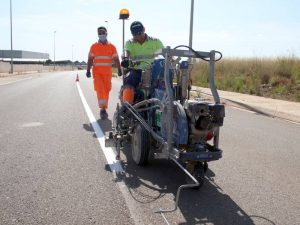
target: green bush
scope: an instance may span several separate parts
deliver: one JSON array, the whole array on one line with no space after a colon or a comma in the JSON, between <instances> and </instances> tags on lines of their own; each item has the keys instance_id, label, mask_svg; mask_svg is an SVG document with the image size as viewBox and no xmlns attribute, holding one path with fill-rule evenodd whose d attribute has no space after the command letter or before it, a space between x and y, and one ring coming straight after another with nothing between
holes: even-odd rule
<instances>
[{"instance_id":1,"label":"green bush","mask_svg":"<svg viewBox=\"0 0 300 225\"><path fill-rule=\"evenodd\" d=\"M235 77L233 80L233 90L236 92L240 92L245 93L246 90L245 81L242 77Z\"/></svg>"}]
</instances>

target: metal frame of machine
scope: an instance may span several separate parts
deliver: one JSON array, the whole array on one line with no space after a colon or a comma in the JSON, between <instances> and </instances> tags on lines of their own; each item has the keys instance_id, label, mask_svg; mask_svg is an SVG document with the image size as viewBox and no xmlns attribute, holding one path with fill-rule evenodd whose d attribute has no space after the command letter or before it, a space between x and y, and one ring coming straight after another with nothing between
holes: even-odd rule
<instances>
[{"instance_id":1,"label":"metal frame of machine","mask_svg":"<svg viewBox=\"0 0 300 225\"><path fill-rule=\"evenodd\" d=\"M215 86L214 75L215 62L222 58L222 54L217 51L203 52L194 50L186 46L179 46L173 49L167 46L156 53L164 58L155 60L148 69L142 72L142 80L138 91L142 92L144 98L131 105L126 102L121 102L121 107L118 103L114 116L113 123L113 130L109 135L105 142L107 146L116 147L117 157L119 159L121 149L124 141L130 140L132 153L132 157L136 164L141 165L146 164L150 153L157 159L169 159L176 163L184 172L187 176L188 184L181 185L178 189L176 197L176 201L174 209L168 210L159 210L159 212L170 212L177 209L180 193L183 188L198 188L202 185L209 161L217 160L222 157L222 151L219 147L219 129L223 124L225 113L224 105L220 104L219 96ZM190 73L192 64L187 61L181 61L181 57L190 58L199 58L209 62L209 81L214 103L210 103L202 100L189 100L191 87L190 80ZM189 50L181 50L180 47L185 47ZM216 54L220 55L216 60Z\"/></svg>"}]
</instances>

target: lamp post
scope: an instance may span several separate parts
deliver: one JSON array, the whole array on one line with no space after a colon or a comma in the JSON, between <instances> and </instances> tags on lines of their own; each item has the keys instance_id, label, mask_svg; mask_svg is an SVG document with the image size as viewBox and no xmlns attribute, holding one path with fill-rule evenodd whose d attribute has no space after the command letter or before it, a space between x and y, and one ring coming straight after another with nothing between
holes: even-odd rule
<instances>
[{"instance_id":1,"label":"lamp post","mask_svg":"<svg viewBox=\"0 0 300 225\"><path fill-rule=\"evenodd\" d=\"M125 19L128 19L129 17L129 13L128 9L122 9L120 10L119 19L122 19L123 21L123 35L122 44L122 48L123 56L125 56L124 49L124 45L125 33L124 29L125 23Z\"/></svg>"},{"instance_id":2,"label":"lamp post","mask_svg":"<svg viewBox=\"0 0 300 225\"><path fill-rule=\"evenodd\" d=\"M13 73L13 44L12 29L12 0L10 0L10 25L11 41L11 68L10 73L14 74Z\"/></svg>"},{"instance_id":3,"label":"lamp post","mask_svg":"<svg viewBox=\"0 0 300 225\"><path fill-rule=\"evenodd\" d=\"M73 57L73 47L74 45L72 43L72 71L73 69L73 64L74 66Z\"/></svg>"},{"instance_id":4,"label":"lamp post","mask_svg":"<svg viewBox=\"0 0 300 225\"><path fill-rule=\"evenodd\" d=\"M108 31L108 21L107 20L103 22L107 23L106 24L106 28Z\"/></svg>"},{"instance_id":5,"label":"lamp post","mask_svg":"<svg viewBox=\"0 0 300 225\"><path fill-rule=\"evenodd\" d=\"M194 0L191 0L191 6L190 21L190 25L189 40L189 47L192 48L193 30L193 22L194 6ZM191 58L189 58L189 62L191 62Z\"/></svg>"},{"instance_id":6,"label":"lamp post","mask_svg":"<svg viewBox=\"0 0 300 225\"><path fill-rule=\"evenodd\" d=\"M56 31L54 31L54 72L55 70L55 39Z\"/></svg>"},{"instance_id":7,"label":"lamp post","mask_svg":"<svg viewBox=\"0 0 300 225\"><path fill-rule=\"evenodd\" d=\"M189 47L192 47L193 29L193 22L194 6L194 0L191 0L191 6L190 21L190 26L189 41Z\"/></svg>"}]
</instances>

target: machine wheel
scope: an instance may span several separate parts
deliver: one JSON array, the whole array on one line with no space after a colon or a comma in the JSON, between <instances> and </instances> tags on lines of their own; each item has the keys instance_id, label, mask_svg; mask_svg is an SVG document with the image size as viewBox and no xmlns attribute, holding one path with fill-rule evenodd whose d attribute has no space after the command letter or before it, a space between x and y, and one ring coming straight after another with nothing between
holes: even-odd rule
<instances>
[{"instance_id":1,"label":"machine wheel","mask_svg":"<svg viewBox=\"0 0 300 225\"><path fill-rule=\"evenodd\" d=\"M135 128L131 138L131 142L132 158L136 164L142 166L146 164L147 164L149 155L150 147L150 136L148 132L143 128L141 124L138 123Z\"/></svg>"}]
</instances>

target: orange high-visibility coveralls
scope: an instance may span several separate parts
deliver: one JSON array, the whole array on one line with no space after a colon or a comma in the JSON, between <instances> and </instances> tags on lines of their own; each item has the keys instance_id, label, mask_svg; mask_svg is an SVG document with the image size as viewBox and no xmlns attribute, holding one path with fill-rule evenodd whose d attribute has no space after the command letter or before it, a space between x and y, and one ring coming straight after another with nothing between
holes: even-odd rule
<instances>
[{"instance_id":1,"label":"orange high-visibility coveralls","mask_svg":"<svg viewBox=\"0 0 300 225\"><path fill-rule=\"evenodd\" d=\"M110 43L104 44L98 42L93 44L90 49L89 56L93 58L93 66L92 70L94 82L94 90L96 91L97 95L98 102L99 108L106 109L108 104L109 97L109 93L111 89L112 69L112 61L114 58L118 58L118 54L114 45Z\"/></svg>"}]
</instances>

